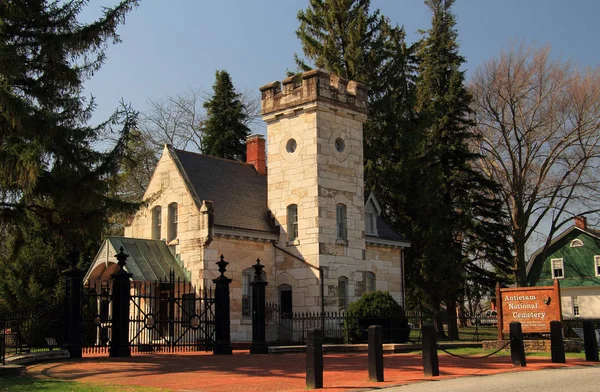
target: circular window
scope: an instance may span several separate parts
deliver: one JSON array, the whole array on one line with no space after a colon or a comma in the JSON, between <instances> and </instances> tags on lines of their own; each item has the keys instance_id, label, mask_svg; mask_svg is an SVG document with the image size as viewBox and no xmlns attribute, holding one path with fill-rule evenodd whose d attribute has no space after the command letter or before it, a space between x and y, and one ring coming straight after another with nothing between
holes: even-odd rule
<instances>
[{"instance_id":1,"label":"circular window","mask_svg":"<svg viewBox=\"0 0 600 392\"><path fill-rule=\"evenodd\" d=\"M341 138L337 138L335 141L335 147L336 151L340 153L344 151L345 147L345 143L344 142Z\"/></svg>"},{"instance_id":2,"label":"circular window","mask_svg":"<svg viewBox=\"0 0 600 392\"><path fill-rule=\"evenodd\" d=\"M294 153L297 147L297 143L295 139L291 138L293 139L289 139L286 145L286 149L288 153Z\"/></svg>"}]
</instances>

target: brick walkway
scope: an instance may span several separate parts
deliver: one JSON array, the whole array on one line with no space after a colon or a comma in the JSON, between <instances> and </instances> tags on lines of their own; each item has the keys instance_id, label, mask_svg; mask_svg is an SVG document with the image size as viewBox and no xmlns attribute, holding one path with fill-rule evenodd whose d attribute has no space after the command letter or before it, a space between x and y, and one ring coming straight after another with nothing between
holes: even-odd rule
<instances>
[{"instance_id":1,"label":"brick walkway","mask_svg":"<svg viewBox=\"0 0 600 392\"><path fill-rule=\"evenodd\" d=\"M116 359L105 357L89 357L82 359L31 365L27 368L28 374L39 377L49 377L80 382L104 383L166 388L176 390L222 392L243 391L305 391L305 354L251 355L246 351L236 351L233 356L214 356L210 354L191 353L134 355L130 358ZM378 388L405 384L419 381L492 374L503 372L522 371L590 364L580 360L567 360L567 364L552 364L549 358L527 358L527 368L514 368L509 357L494 356L486 359L468 360L456 358L445 354L439 356L441 377L425 378L423 374L421 356L412 354L392 354L384 356L385 383L368 383L367 354L325 354L324 359L324 390L351 391Z\"/></svg>"}]
</instances>

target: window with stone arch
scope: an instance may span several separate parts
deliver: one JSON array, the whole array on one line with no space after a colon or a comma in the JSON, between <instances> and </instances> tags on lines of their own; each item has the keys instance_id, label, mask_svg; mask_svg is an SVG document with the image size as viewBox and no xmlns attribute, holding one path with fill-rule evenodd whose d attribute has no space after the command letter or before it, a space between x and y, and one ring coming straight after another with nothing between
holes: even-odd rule
<instances>
[{"instance_id":1,"label":"window with stone arch","mask_svg":"<svg viewBox=\"0 0 600 392\"><path fill-rule=\"evenodd\" d=\"M152 239L159 240L161 239L162 214L162 210L161 206L157 206L152 209Z\"/></svg>"},{"instance_id":2,"label":"window with stone arch","mask_svg":"<svg viewBox=\"0 0 600 392\"><path fill-rule=\"evenodd\" d=\"M336 239L342 241L347 241L347 234L346 205L339 203L336 207L336 225L337 229L336 232L337 234Z\"/></svg>"},{"instance_id":3,"label":"window with stone arch","mask_svg":"<svg viewBox=\"0 0 600 392\"><path fill-rule=\"evenodd\" d=\"M169 204L168 209L168 234L167 238L169 242L177 238L178 232L178 204L174 202Z\"/></svg>"},{"instance_id":4,"label":"window with stone arch","mask_svg":"<svg viewBox=\"0 0 600 392\"><path fill-rule=\"evenodd\" d=\"M348 279L346 276L342 276L338 278L338 299L339 309L342 310L346 310L348 305Z\"/></svg>"},{"instance_id":5,"label":"window with stone arch","mask_svg":"<svg viewBox=\"0 0 600 392\"><path fill-rule=\"evenodd\" d=\"M298 237L298 208L297 204L292 204L287 207L287 221L288 241L295 241Z\"/></svg>"}]
</instances>

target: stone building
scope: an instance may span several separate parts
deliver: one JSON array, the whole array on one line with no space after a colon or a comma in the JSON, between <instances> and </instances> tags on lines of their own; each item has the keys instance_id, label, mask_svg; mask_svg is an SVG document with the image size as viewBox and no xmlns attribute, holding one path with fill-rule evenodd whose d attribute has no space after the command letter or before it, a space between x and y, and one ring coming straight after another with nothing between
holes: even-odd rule
<instances>
[{"instance_id":1,"label":"stone building","mask_svg":"<svg viewBox=\"0 0 600 392\"><path fill-rule=\"evenodd\" d=\"M253 135L247 139L247 162L243 163L177 150L166 145L144 196L152 201L139 211L125 231L125 237L136 238L135 249L126 249L135 264L153 263L153 270L167 269L174 261L165 262L157 251L155 257L143 256L155 240L164 242L191 282L199 289L209 286L218 274L216 263L221 253L229 263L226 275L231 279L231 336L233 341L251 341L250 284L257 257L265 267L267 282L267 300L277 302L284 311L332 311L343 308L366 292L377 290L388 291L399 303L404 304L404 281L403 250L411 245L380 218L381 210L374 195L365 195L363 181L363 126L367 113L367 86L318 71L310 71L296 77L262 86L262 116L267 125L268 150L263 136ZM87 280L105 279L112 267L106 251L100 253L86 276ZM133 243L124 239L117 241L113 238L105 243Z\"/></svg>"}]
</instances>

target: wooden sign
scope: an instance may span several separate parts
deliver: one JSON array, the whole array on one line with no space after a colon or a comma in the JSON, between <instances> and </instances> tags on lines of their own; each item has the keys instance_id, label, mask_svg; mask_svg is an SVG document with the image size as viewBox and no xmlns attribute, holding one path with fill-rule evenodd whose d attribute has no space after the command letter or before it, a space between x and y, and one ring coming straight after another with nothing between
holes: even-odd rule
<instances>
[{"instance_id":1,"label":"wooden sign","mask_svg":"<svg viewBox=\"0 0 600 392\"><path fill-rule=\"evenodd\" d=\"M496 291L496 296L498 311L498 333L499 339L502 339L504 333L509 333L509 326L511 322L520 322L521 324L523 333L550 333L550 321L561 321L561 306L560 289L558 280L554 279L554 286L525 287L511 288L501 288L497 284Z\"/></svg>"}]
</instances>

